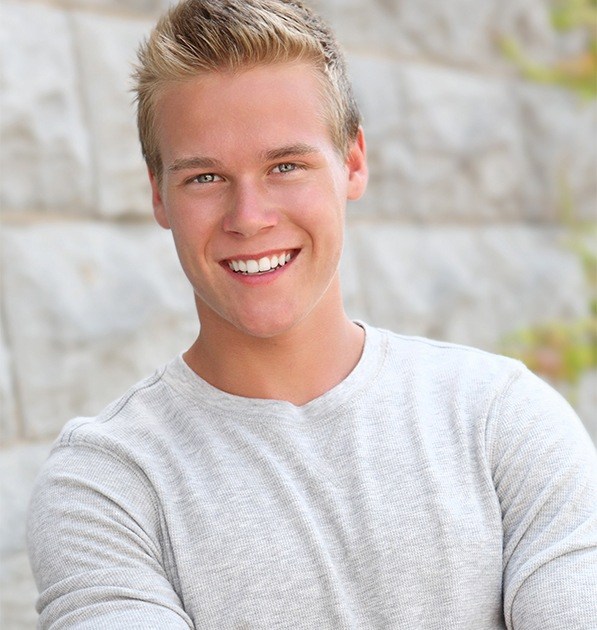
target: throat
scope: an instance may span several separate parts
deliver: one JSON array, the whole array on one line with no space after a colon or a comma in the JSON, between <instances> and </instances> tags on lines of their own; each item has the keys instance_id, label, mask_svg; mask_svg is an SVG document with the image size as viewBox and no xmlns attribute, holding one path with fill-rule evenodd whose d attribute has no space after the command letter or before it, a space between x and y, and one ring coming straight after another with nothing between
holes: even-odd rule
<instances>
[{"instance_id":1,"label":"throat","mask_svg":"<svg viewBox=\"0 0 597 630\"><path fill-rule=\"evenodd\" d=\"M307 343L303 340L296 343L279 339L259 339L247 344L237 345L232 351L222 352L222 344L212 344L211 340L199 337L183 357L190 368L211 385L227 393L248 398L282 400L301 406L321 396L344 380L357 364L361 355L364 343L364 332L362 328L347 320L344 332L338 336L338 341L333 342L328 335L318 334ZM322 346L327 349L324 357L321 352Z\"/></svg>"}]
</instances>

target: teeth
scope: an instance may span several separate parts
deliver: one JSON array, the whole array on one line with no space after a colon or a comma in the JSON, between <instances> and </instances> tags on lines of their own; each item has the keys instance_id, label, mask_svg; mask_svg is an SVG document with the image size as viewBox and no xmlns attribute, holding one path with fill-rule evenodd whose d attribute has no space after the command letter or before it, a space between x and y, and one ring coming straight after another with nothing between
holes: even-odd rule
<instances>
[{"instance_id":1,"label":"teeth","mask_svg":"<svg viewBox=\"0 0 597 630\"><path fill-rule=\"evenodd\" d=\"M258 265L258 270L261 272L268 271L272 268L272 264L269 258L265 257L264 257L259 260Z\"/></svg>"},{"instance_id":2,"label":"teeth","mask_svg":"<svg viewBox=\"0 0 597 630\"><path fill-rule=\"evenodd\" d=\"M249 274L253 274L267 272L285 264L291 260L292 256L290 252L285 252L278 255L274 255L270 257L263 257L258 260L251 259L249 260L231 260L228 264L233 271Z\"/></svg>"}]
</instances>

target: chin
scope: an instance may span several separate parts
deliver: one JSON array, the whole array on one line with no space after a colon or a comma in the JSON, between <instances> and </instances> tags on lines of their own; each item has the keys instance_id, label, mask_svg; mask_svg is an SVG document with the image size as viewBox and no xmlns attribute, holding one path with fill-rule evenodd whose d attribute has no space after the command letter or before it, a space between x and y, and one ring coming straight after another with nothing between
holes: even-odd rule
<instances>
[{"instance_id":1,"label":"chin","mask_svg":"<svg viewBox=\"0 0 597 630\"><path fill-rule=\"evenodd\" d=\"M262 321L255 322L238 322L232 324L239 332L248 336L261 339L269 339L277 337L286 333L293 329L297 323L295 320L289 321Z\"/></svg>"},{"instance_id":2,"label":"chin","mask_svg":"<svg viewBox=\"0 0 597 630\"><path fill-rule=\"evenodd\" d=\"M228 322L241 333L251 337L263 339L270 339L288 333L297 327L308 315L308 313L298 312L294 309L287 306L287 308L273 309L265 311L259 309L255 312L251 314L244 313L242 316L231 318Z\"/></svg>"},{"instance_id":3,"label":"chin","mask_svg":"<svg viewBox=\"0 0 597 630\"><path fill-rule=\"evenodd\" d=\"M242 308L238 305L230 305L216 310L201 299L197 300L199 318L203 327L208 328L216 334L241 335L257 339L271 339L288 333L296 329L312 314L314 305L309 306L297 300L279 300L275 305L270 301L266 303L244 303Z\"/></svg>"}]
</instances>

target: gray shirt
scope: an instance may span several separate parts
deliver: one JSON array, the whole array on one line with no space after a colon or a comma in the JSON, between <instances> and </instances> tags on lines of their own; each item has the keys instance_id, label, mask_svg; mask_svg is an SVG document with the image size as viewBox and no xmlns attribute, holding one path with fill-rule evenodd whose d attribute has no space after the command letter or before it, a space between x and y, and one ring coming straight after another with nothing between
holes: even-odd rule
<instances>
[{"instance_id":1,"label":"gray shirt","mask_svg":"<svg viewBox=\"0 0 597 630\"><path fill-rule=\"evenodd\" d=\"M31 502L28 530L31 561L39 589L40 628L113 629L380 629L384 628L493 630L498 628L587 630L597 628L597 469L594 449L578 418L560 396L517 362L469 348L398 335L366 326L366 344L359 364L341 384L301 408L281 401L242 398L217 390L197 376L180 357L137 385L95 418L77 418L66 425L40 475Z\"/></svg>"}]
</instances>

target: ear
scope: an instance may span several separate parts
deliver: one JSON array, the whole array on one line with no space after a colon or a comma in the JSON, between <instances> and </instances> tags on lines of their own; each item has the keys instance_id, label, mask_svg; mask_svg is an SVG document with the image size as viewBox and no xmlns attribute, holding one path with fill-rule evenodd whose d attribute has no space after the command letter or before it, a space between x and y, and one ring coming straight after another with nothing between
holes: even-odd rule
<instances>
[{"instance_id":1,"label":"ear","mask_svg":"<svg viewBox=\"0 0 597 630\"><path fill-rule=\"evenodd\" d=\"M360 198L365 191L368 180L368 169L366 157L366 146L363 128L359 127L356 139L350 149L346 160L346 164L348 168L348 181L347 198L350 200L356 200Z\"/></svg>"},{"instance_id":2,"label":"ear","mask_svg":"<svg viewBox=\"0 0 597 630\"><path fill-rule=\"evenodd\" d=\"M157 178L152 171L148 169L148 174L152 192L152 200L154 216L158 224L165 229L170 229L169 221L165 209L165 207Z\"/></svg>"}]
</instances>

